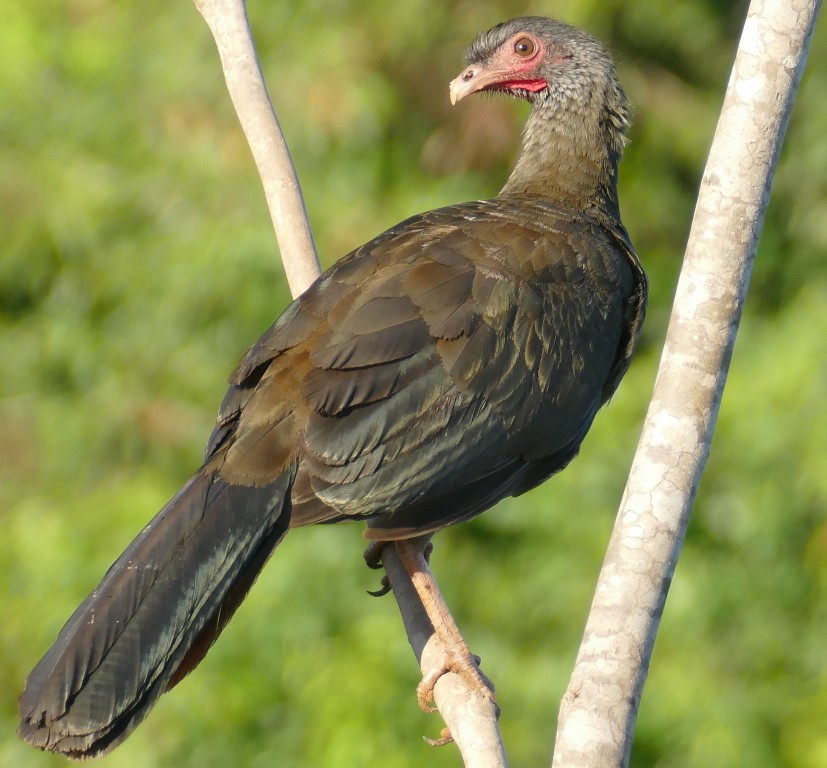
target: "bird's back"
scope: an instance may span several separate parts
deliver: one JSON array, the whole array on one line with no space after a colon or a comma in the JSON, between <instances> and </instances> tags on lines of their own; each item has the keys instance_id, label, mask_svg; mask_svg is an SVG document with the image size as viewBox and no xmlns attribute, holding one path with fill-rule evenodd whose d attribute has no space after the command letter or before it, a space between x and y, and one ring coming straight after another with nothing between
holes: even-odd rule
<instances>
[{"instance_id":1,"label":"bird's back","mask_svg":"<svg viewBox=\"0 0 827 768\"><path fill-rule=\"evenodd\" d=\"M500 198L439 209L407 220L342 259L293 304L249 352L235 372L209 452L227 481L264 484L291 462L298 466L293 493L293 525L348 518L368 519L368 537L383 539L417 535L478 514L506 495L527 490L567 464L575 454L596 413L616 387L636 343L645 293L642 273L623 229L598 212L573 211L542 200Z\"/></svg>"}]
</instances>

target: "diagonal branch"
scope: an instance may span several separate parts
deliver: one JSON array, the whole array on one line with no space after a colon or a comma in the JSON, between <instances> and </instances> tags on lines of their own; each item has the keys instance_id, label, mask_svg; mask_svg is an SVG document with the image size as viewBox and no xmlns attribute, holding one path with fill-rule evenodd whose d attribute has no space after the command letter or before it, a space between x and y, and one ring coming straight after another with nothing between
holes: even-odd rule
<instances>
[{"instance_id":1,"label":"diagonal branch","mask_svg":"<svg viewBox=\"0 0 827 768\"><path fill-rule=\"evenodd\" d=\"M559 712L554 768L603 768L628 765L636 716L657 629L711 441L769 195L774 171L821 0L753 0L746 20L728 89L704 174L653 397L599 580L576 664Z\"/></svg>"},{"instance_id":2,"label":"diagonal branch","mask_svg":"<svg viewBox=\"0 0 827 768\"><path fill-rule=\"evenodd\" d=\"M294 297L302 293L319 274L320 269L296 173L263 80L243 0L193 0L207 23L216 41L228 89L255 160L265 191L289 284ZM459 674L447 673L439 679L434 690L434 700L462 754L465 764L477 768L501 768L507 765L493 702L480 696ZM388 545L383 552L384 565L404 622L410 643L425 677L433 671L445 668L448 652L435 633L417 593L394 548Z\"/></svg>"}]
</instances>

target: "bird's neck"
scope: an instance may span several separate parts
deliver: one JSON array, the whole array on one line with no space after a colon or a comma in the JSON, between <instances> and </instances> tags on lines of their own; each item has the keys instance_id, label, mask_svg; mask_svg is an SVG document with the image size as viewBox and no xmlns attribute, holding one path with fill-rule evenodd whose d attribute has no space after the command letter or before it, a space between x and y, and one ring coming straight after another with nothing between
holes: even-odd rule
<instances>
[{"instance_id":1,"label":"bird's neck","mask_svg":"<svg viewBox=\"0 0 827 768\"><path fill-rule=\"evenodd\" d=\"M617 172L619 159L624 139L622 134L599 115L550 104L534 108L526 124L523 139L523 148L514 169L499 196L517 195L552 200L568 207L582 208L596 206L613 215L618 213L617 186Z\"/></svg>"}]
</instances>

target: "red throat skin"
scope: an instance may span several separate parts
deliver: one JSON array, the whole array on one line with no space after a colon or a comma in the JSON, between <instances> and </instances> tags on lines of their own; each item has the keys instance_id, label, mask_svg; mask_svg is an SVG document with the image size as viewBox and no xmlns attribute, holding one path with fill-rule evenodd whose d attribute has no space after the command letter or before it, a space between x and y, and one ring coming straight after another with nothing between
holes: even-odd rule
<instances>
[{"instance_id":1,"label":"red throat skin","mask_svg":"<svg viewBox=\"0 0 827 768\"><path fill-rule=\"evenodd\" d=\"M523 79L510 80L498 84L497 88L510 91L517 90L523 90L536 93L548 88L548 84L545 79L537 78Z\"/></svg>"}]
</instances>

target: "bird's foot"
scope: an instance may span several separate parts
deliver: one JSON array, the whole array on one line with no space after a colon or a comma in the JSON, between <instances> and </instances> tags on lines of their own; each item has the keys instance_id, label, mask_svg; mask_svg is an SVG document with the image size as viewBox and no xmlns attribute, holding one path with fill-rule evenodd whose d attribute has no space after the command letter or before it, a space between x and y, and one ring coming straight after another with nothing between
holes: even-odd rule
<instances>
[{"instance_id":1,"label":"bird's foot","mask_svg":"<svg viewBox=\"0 0 827 768\"><path fill-rule=\"evenodd\" d=\"M453 742L454 740L449 728L446 725L442 730L439 738L435 739L427 737L423 737L424 741L429 745L435 747L444 746Z\"/></svg>"},{"instance_id":2,"label":"bird's foot","mask_svg":"<svg viewBox=\"0 0 827 768\"><path fill-rule=\"evenodd\" d=\"M381 597L389 593L392 589L390 582L386 575L381 578L380 584L380 588L376 590L367 590L368 594L374 597Z\"/></svg>"},{"instance_id":3,"label":"bird's foot","mask_svg":"<svg viewBox=\"0 0 827 768\"><path fill-rule=\"evenodd\" d=\"M370 568L376 570L383 568L382 559L382 550L390 542L382 541L371 541L366 548L363 554L366 564Z\"/></svg>"},{"instance_id":4,"label":"bird's foot","mask_svg":"<svg viewBox=\"0 0 827 768\"><path fill-rule=\"evenodd\" d=\"M494 694L494 685L479 668L480 659L471 653L446 606L428 566L433 547L429 538L421 538L391 542L372 542L365 551L364 556L369 568L382 568L382 554L384 547L393 544L400 561L406 572L436 635L442 647L442 663L425 675L417 687L417 697L420 708L427 712L433 712L437 709L430 703L434 701L434 689L439 679L447 673L452 672L461 676L472 690L492 702L498 717L499 711ZM385 594L391 589L386 575L379 591L369 593L377 596ZM434 744L448 743L451 737L444 734Z\"/></svg>"},{"instance_id":5,"label":"bird's foot","mask_svg":"<svg viewBox=\"0 0 827 768\"><path fill-rule=\"evenodd\" d=\"M387 542L375 541L370 543L363 553L363 556L368 567L375 570L383 568L382 559L382 548L387 545ZM392 588L386 574L381 579L379 590L367 590L368 594L375 597L381 597L389 593Z\"/></svg>"},{"instance_id":6,"label":"bird's foot","mask_svg":"<svg viewBox=\"0 0 827 768\"><path fill-rule=\"evenodd\" d=\"M459 648L453 645L446 648L444 662L441 666L432 670L422 679L417 687L417 697L420 708L426 712L433 712L437 710L431 703L434 699L434 689L438 681L443 675L452 672L463 677L472 689L492 702L499 717L499 709L496 702L493 683L480 669L480 658L469 651L467 647Z\"/></svg>"},{"instance_id":7,"label":"bird's foot","mask_svg":"<svg viewBox=\"0 0 827 768\"><path fill-rule=\"evenodd\" d=\"M363 554L367 566L372 569L377 570L383 568L382 557L382 550L390 542L380 541L374 541L368 545ZM381 597L393 590L386 574L381 579L379 590L367 590L368 594L375 597ZM423 553L426 563L429 563L431 555L433 551L433 543L429 540L424 546Z\"/></svg>"},{"instance_id":8,"label":"bird's foot","mask_svg":"<svg viewBox=\"0 0 827 768\"><path fill-rule=\"evenodd\" d=\"M368 544L363 554L367 566L372 569L377 570L383 568L382 555L382 551L384 547L393 543L386 541L373 541ZM429 540L423 544L422 554L425 559L426 564L430 564L430 558L434 548L433 542Z\"/></svg>"}]
</instances>

